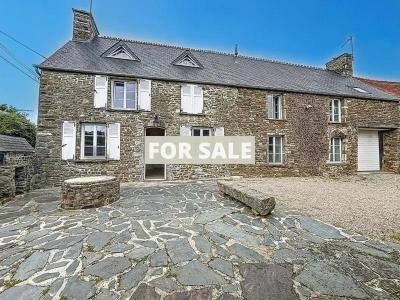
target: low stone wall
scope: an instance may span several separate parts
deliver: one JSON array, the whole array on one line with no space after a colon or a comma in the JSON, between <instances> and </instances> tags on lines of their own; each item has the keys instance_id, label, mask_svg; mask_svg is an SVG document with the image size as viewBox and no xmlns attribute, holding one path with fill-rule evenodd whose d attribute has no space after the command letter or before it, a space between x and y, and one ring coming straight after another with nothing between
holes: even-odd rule
<instances>
[{"instance_id":1,"label":"low stone wall","mask_svg":"<svg viewBox=\"0 0 400 300\"><path fill-rule=\"evenodd\" d=\"M61 194L61 207L65 209L78 209L100 207L116 201L120 198L120 182L116 177L110 176L97 176L93 177L86 177L69 179L64 181Z\"/></svg>"}]
</instances>

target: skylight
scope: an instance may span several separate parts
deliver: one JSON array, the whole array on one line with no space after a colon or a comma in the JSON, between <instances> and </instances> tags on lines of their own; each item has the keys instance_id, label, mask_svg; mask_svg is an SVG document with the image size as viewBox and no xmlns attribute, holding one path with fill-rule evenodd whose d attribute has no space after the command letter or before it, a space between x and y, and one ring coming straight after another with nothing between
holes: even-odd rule
<instances>
[{"instance_id":1,"label":"skylight","mask_svg":"<svg viewBox=\"0 0 400 300\"><path fill-rule=\"evenodd\" d=\"M359 87L353 87L353 89L361 93L369 93L367 91Z\"/></svg>"}]
</instances>

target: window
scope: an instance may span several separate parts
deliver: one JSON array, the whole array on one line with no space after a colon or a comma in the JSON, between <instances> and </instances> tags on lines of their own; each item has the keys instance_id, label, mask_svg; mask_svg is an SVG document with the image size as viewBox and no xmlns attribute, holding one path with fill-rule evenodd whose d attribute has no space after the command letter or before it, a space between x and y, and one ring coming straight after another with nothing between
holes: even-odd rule
<instances>
[{"instance_id":1,"label":"window","mask_svg":"<svg viewBox=\"0 0 400 300\"><path fill-rule=\"evenodd\" d=\"M212 134L212 129L210 128L192 128L192 134L190 135L195 136L211 136Z\"/></svg>"},{"instance_id":2,"label":"window","mask_svg":"<svg viewBox=\"0 0 400 300\"><path fill-rule=\"evenodd\" d=\"M118 48L108 55L108 57L115 58L123 59L132 60L134 59L123 46L118 47Z\"/></svg>"},{"instance_id":3,"label":"window","mask_svg":"<svg viewBox=\"0 0 400 300\"><path fill-rule=\"evenodd\" d=\"M126 81L113 81L113 108L118 109L122 109L133 110L137 108L137 83L133 81L130 82Z\"/></svg>"},{"instance_id":4,"label":"window","mask_svg":"<svg viewBox=\"0 0 400 300\"><path fill-rule=\"evenodd\" d=\"M106 158L106 124L82 124L82 158Z\"/></svg>"},{"instance_id":5,"label":"window","mask_svg":"<svg viewBox=\"0 0 400 300\"><path fill-rule=\"evenodd\" d=\"M354 87L353 89L361 93L369 93L367 91L359 87Z\"/></svg>"},{"instance_id":6,"label":"window","mask_svg":"<svg viewBox=\"0 0 400 300\"><path fill-rule=\"evenodd\" d=\"M268 139L268 162L272 164L282 164L283 162L283 136L270 136Z\"/></svg>"},{"instance_id":7,"label":"window","mask_svg":"<svg viewBox=\"0 0 400 300\"><path fill-rule=\"evenodd\" d=\"M340 123L341 121L341 101L338 99L332 99L330 103L330 122Z\"/></svg>"},{"instance_id":8,"label":"window","mask_svg":"<svg viewBox=\"0 0 400 300\"><path fill-rule=\"evenodd\" d=\"M5 154L0 152L0 165L4 165L5 163Z\"/></svg>"},{"instance_id":9,"label":"window","mask_svg":"<svg viewBox=\"0 0 400 300\"><path fill-rule=\"evenodd\" d=\"M332 138L331 137L330 148L330 152L329 157L330 162L342 162L342 154L341 156L342 150L342 138L336 137Z\"/></svg>"},{"instance_id":10,"label":"window","mask_svg":"<svg viewBox=\"0 0 400 300\"><path fill-rule=\"evenodd\" d=\"M280 95L268 95L267 99L268 105L267 110L268 108L268 118L271 119L281 119L283 118L282 109L282 96Z\"/></svg>"},{"instance_id":11,"label":"window","mask_svg":"<svg viewBox=\"0 0 400 300\"><path fill-rule=\"evenodd\" d=\"M203 111L203 91L202 87L195 85L183 85L181 89L181 111L185 113L197 114L201 114Z\"/></svg>"}]
</instances>

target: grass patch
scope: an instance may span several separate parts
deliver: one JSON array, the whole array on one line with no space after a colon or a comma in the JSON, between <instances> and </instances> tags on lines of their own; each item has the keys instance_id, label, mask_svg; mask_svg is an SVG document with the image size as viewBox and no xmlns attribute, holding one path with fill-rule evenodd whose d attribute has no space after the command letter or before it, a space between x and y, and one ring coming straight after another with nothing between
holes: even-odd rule
<instances>
[{"instance_id":1,"label":"grass patch","mask_svg":"<svg viewBox=\"0 0 400 300\"><path fill-rule=\"evenodd\" d=\"M132 263L136 264L146 261L148 258L148 256L146 256L142 258L134 258L130 259Z\"/></svg>"},{"instance_id":2,"label":"grass patch","mask_svg":"<svg viewBox=\"0 0 400 300\"><path fill-rule=\"evenodd\" d=\"M177 274L173 272L169 269L165 274L165 277L168 278L176 278L177 276Z\"/></svg>"},{"instance_id":3,"label":"grass patch","mask_svg":"<svg viewBox=\"0 0 400 300\"><path fill-rule=\"evenodd\" d=\"M7 289L12 287L21 282L20 280L11 279L6 281L5 280L4 285Z\"/></svg>"},{"instance_id":4,"label":"grass patch","mask_svg":"<svg viewBox=\"0 0 400 300\"><path fill-rule=\"evenodd\" d=\"M398 243L400 243L400 233L396 233L392 235L391 238L392 240Z\"/></svg>"},{"instance_id":5,"label":"grass patch","mask_svg":"<svg viewBox=\"0 0 400 300\"><path fill-rule=\"evenodd\" d=\"M95 252L93 246L89 245L85 245L84 250L87 252Z\"/></svg>"},{"instance_id":6,"label":"grass patch","mask_svg":"<svg viewBox=\"0 0 400 300\"><path fill-rule=\"evenodd\" d=\"M49 291L50 289L50 285L48 286L42 291L42 295L46 295Z\"/></svg>"}]
</instances>

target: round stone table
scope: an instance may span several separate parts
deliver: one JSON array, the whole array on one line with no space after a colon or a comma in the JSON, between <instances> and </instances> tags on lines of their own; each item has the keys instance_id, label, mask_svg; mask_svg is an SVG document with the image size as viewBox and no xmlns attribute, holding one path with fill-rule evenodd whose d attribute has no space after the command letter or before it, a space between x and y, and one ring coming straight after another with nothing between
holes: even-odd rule
<instances>
[{"instance_id":1,"label":"round stone table","mask_svg":"<svg viewBox=\"0 0 400 300\"><path fill-rule=\"evenodd\" d=\"M94 176L92 177L82 177L65 180L62 185L61 198L61 207L65 209L79 209L100 207L116 201L120 198L120 182L115 176Z\"/></svg>"}]
</instances>

